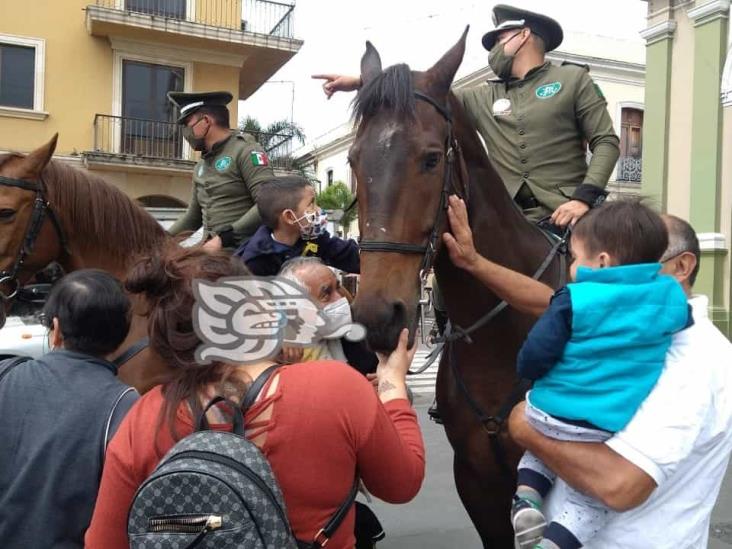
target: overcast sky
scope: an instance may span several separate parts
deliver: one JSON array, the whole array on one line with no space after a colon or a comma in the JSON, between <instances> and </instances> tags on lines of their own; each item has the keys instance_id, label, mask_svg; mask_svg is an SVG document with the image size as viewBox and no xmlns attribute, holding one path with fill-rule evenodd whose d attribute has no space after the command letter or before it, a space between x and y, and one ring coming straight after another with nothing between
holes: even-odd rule
<instances>
[{"instance_id":1,"label":"overcast sky","mask_svg":"<svg viewBox=\"0 0 732 549\"><path fill-rule=\"evenodd\" d=\"M497 2L462 0L297 0L295 12L295 36L305 41L301 50L279 71L250 98L239 104L239 116L252 115L265 124L277 119L290 119L292 109L295 122L303 127L308 139L312 139L349 120L349 103L353 94L338 94L327 102L318 81L311 80L310 75L319 72L357 74L365 41L370 40L379 51L384 67L401 62L408 63L414 70L424 70L430 66L458 39L466 24L471 25L465 59L457 76L461 77L484 66L487 61L487 53L480 44L481 35L492 28L491 8ZM645 28L646 1L637 0L514 0L513 5L544 13L557 19L567 32L581 32L641 41L638 32ZM294 81L294 109L292 101L293 85ZM278 80L289 81L285 83L273 83Z\"/></svg>"}]
</instances>

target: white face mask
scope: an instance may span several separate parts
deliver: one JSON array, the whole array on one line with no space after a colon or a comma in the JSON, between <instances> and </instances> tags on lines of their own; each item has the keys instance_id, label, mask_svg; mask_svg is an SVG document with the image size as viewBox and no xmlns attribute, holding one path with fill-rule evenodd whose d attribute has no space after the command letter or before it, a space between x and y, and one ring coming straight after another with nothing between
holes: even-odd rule
<instances>
[{"instance_id":1,"label":"white face mask","mask_svg":"<svg viewBox=\"0 0 732 549\"><path fill-rule=\"evenodd\" d=\"M345 331L349 331L353 322L352 318L350 305L348 301L344 296L325 306L321 311L327 322L324 332L327 334L324 338L329 339L344 337L343 328L349 328Z\"/></svg>"}]
</instances>

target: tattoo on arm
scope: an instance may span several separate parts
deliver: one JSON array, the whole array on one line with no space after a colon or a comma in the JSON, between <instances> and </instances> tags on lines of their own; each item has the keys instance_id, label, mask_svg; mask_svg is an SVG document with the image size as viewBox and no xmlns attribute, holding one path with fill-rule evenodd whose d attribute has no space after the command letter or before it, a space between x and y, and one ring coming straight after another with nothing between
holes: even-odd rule
<instances>
[{"instance_id":1,"label":"tattoo on arm","mask_svg":"<svg viewBox=\"0 0 732 549\"><path fill-rule=\"evenodd\" d=\"M396 388L396 386L387 380L385 380L378 384L378 393L381 394Z\"/></svg>"}]
</instances>

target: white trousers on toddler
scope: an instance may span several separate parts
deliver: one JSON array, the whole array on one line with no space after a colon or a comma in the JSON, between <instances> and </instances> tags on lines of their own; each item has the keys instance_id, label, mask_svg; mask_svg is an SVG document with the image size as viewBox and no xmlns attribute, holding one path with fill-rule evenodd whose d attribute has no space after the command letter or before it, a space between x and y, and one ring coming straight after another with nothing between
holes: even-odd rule
<instances>
[{"instance_id":1,"label":"white trousers on toddler","mask_svg":"<svg viewBox=\"0 0 732 549\"><path fill-rule=\"evenodd\" d=\"M568 486L566 499L562 511L552 520L572 533L583 545L596 535L605 525L615 513L599 501ZM526 399L526 416L530 425L545 436L562 441L585 442L603 442L611 437L612 433L601 430L587 428L563 422L532 406L529 399L530 392ZM545 477L553 484L556 476L541 460L527 451L519 462L518 469L529 469Z\"/></svg>"}]
</instances>

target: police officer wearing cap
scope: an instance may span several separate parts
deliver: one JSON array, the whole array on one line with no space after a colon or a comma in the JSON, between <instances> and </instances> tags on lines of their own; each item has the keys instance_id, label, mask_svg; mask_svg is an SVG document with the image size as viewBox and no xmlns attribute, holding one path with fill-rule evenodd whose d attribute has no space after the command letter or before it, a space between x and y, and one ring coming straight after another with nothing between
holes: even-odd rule
<instances>
[{"instance_id":1,"label":"police officer wearing cap","mask_svg":"<svg viewBox=\"0 0 732 549\"><path fill-rule=\"evenodd\" d=\"M559 47L564 33L556 21L543 15L505 5L496 5L493 11L495 29L484 35L482 43L489 52L489 64L496 76L483 85L455 92L487 146L493 163L511 195L527 216L535 222L549 216L552 223L562 226L576 222L589 208L602 202L605 196L605 188L619 155L619 140L613 129L604 96L590 77L586 67L565 63L558 67L545 60L545 53ZM328 97L336 91L346 91L360 88L360 78L340 75L313 75L326 80L323 86ZM593 154L588 166L586 159L587 145Z\"/></svg>"},{"instance_id":2,"label":"police officer wearing cap","mask_svg":"<svg viewBox=\"0 0 732 549\"><path fill-rule=\"evenodd\" d=\"M229 112L226 106L233 98L229 92L190 93L169 92L167 98L181 110L178 122L183 125L183 136L193 149L202 153L199 161L194 168L192 196L187 211L168 229L171 235L197 230L203 225L207 241L204 247L211 249L234 249L250 238L261 223L256 204L258 184L275 176L265 152L253 136L229 130Z\"/></svg>"}]
</instances>

